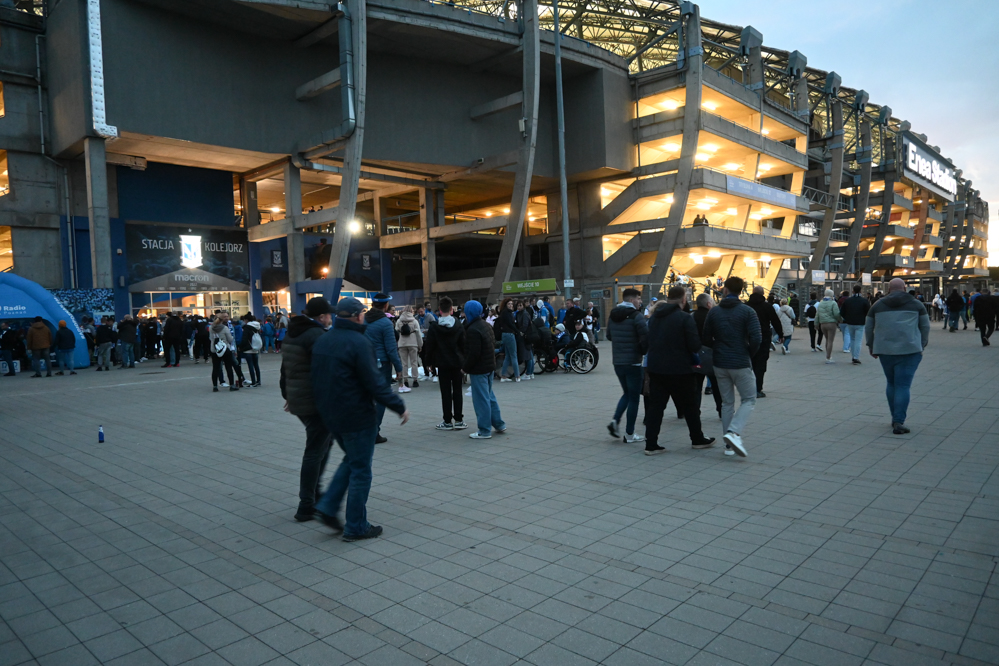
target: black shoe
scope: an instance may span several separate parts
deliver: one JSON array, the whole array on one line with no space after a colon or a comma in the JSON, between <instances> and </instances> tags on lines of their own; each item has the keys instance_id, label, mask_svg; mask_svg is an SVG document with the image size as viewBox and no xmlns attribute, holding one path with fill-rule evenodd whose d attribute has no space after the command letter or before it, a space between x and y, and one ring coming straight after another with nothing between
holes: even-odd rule
<instances>
[{"instance_id":1,"label":"black shoe","mask_svg":"<svg viewBox=\"0 0 999 666\"><path fill-rule=\"evenodd\" d=\"M65 372L61 371L54 374L57 376L63 376Z\"/></svg>"},{"instance_id":2,"label":"black shoe","mask_svg":"<svg viewBox=\"0 0 999 666\"><path fill-rule=\"evenodd\" d=\"M911 433L910 429L901 423L893 423L893 434L897 435Z\"/></svg>"},{"instance_id":3,"label":"black shoe","mask_svg":"<svg viewBox=\"0 0 999 666\"><path fill-rule=\"evenodd\" d=\"M706 438L697 443L692 444L692 449L707 449L712 447L714 442L715 442L715 438Z\"/></svg>"},{"instance_id":4,"label":"black shoe","mask_svg":"<svg viewBox=\"0 0 999 666\"><path fill-rule=\"evenodd\" d=\"M339 519L335 516L330 516L317 511L313 514L316 517L333 530L335 534L341 534L343 531L343 526ZM380 534L382 528L378 528ZM368 537L359 537L363 539Z\"/></svg>"},{"instance_id":5,"label":"black shoe","mask_svg":"<svg viewBox=\"0 0 999 666\"><path fill-rule=\"evenodd\" d=\"M9 372L5 374L3 376L12 377L16 376L16 373L13 372Z\"/></svg>"},{"instance_id":6,"label":"black shoe","mask_svg":"<svg viewBox=\"0 0 999 666\"><path fill-rule=\"evenodd\" d=\"M97 370L99 372L100 372L104 369L102 367L98 367Z\"/></svg>"},{"instance_id":7,"label":"black shoe","mask_svg":"<svg viewBox=\"0 0 999 666\"><path fill-rule=\"evenodd\" d=\"M990 343L988 339L982 339L982 342L983 346L990 346Z\"/></svg>"},{"instance_id":8,"label":"black shoe","mask_svg":"<svg viewBox=\"0 0 999 666\"><path fill-rule=\"evenodd\" d=\"M706 387L704 391L704 395L711 395L713 394L713 390L712 387L708 386L710 387Z\"/></svg>"},{"instance_id":9,"label":"black shoe","mask_svg":"<svg viewBox=\"0 0 999 666\"><path fill-rule=\"evenodd\" d=\"M853 365L860 365L863 363L858 359L853 359L852 362Z\"/></svg>"},{"instance_id":10,"label":"black shoe","mask_svg":"<svg viewBox=\"0 0 999 666\"><path fill-rule=\"evenodd\" d=\"M235 386L230 386L229 390L230 392L239 390L239 388Z\"/></svg>"},{"instance_id":11,"label":"black shoe","mask_svg":"<svg viewBox=\"0 0 999 666\"><path fill-rule=\"evenodd\" d=\"M213 392L218 392L218 387L213 387Z\"/></svg>"},{"instance_id":12,"label":"black shoe","mask_svg":"<svg viewBox=\"0 0 999 666\"><path fill-rule=\"evenodd\" d=\"M298 522L305 522L310 521L315 519L317 514L313 508L305 509L299 508L297 512L294 516L294 519Z\"/></svg>"},{"instance_id":13,"label":"black shoe","mask_svg":"<svg viewBox=\"0 0 999 666\"><path fill-rule=\"evenodd\" d=\"M682 420L686 417L681 413L677 413L677 418L678 420Z\"/></svg>"},{"instance_id":14,"label":"black shoe","mask_svg":"<svg viewBox=\"0 0 999 666\"><path fill-rule=\"evenodd\" d=\"M419 383L418 381L414 381L412 388L417 388L419 387Z\"/></svg>"},{"instance_id":15,"label":"black shoe","mask_svg":"<svg viewBox=\"0 0 999 666\"><path fill-rule=\"evenodd\" d=\"M75 375L78 374L74 371L71 371L70 374L71 375Z\"/></svg>"},{"instance_id":16,"label":"black shoe","mask_svg":"<svg viewBox=\"0 0 999 666\"><path fill-rule=\"evenodd\" d=\"M41 377L40 373L37 373L33 375L32 374L31 378L39 378Z\"/></svg>"},{"instance_id":17,"label":"black shoe","mask_svg":"<svg viewBox=\"0 0 999 666\"><path fill-rule=\"evenodd\" d=\"M767 397L765 393L761 391L757 391L757 393L756 397L759 398L765 398Z\"/></svg>"},{"instance_id":18,"label":"black shoe","mask_svg":"<svg viewBox=\"0 0 999 666\"><path fill-rule=\"evenodd\" d=\"M171 367L171 364L166 364L160 367L165 368Z\"/></svg>"},{"instance_id":19,"label":"black shoe","mask_svg":"<svg viewBox=\"0 0 999 666\"><path fill-rule=\"evenodd\" d=\"M383 527L371 525L365 534L355 535L348 535L344 534L342 538L344 542L352 542L365 539L375 538L381 535L383 531Z\"/></svg>"},{"instance_id":20,"label":"black shoe","mask_svg":"<svg viewBox=\"0 0 999 666\"><path fill-rule=\"evenodd\" d=\"M380 434L376 436L375 443L378 444L384 443L388 441L387 438L383 437Z\"/></svg>"},{"instance_id":21,"label":"black shoe","mask_svg":"<svg viewBox=\"0 0 999 666\"><path fill-rule=\"evenodd\" d=\"M647 446L644 452L645 456L650 456L660 454L666 452L666 449L657 445L650 445L652 446Z\"/></svg>"}]
</instances>

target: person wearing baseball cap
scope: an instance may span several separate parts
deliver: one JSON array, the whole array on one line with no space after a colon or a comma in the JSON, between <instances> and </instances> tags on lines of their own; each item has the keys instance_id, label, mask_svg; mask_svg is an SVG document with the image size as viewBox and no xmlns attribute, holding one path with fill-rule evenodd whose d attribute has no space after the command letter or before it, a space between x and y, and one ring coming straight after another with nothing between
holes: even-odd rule
<instances>
[{"instance_id":1,"label":"person wearing baseball cap","mask_svg":"<svg viewBox=\"0 0 999 666\"><path fill-rule=\"evenodd\" d=\"M402 364L395 335L395 328L393 322L385 315L393 296L382 293L377 293L372 299L372 308L366 313L364 321L367 325L365 333L374 346L379 371L384 375L388 384L392 384L392 367L402 376ZM380 403L376 408L377 414L377 421L379 429L383 418L385 409ZM383 443L388 440L379 433L376 437L376 443Z\"/></svg>"},{"instance_id":2,"label":"person wearing baseball cap","mask_svg":"<svg viewBox=\"0 0 999 666\"><path fill-rule=\"evenodd\" d=\"M344 456L327 489L315 508L326 525L343 534L343 540L348 542L378 537L382 532L382 527L369 524L366 514L366 504L372 480L371 465L378 432L376 404L400 414L402 425L408 421L409 414L402 400L376 366L374 345L366 335L363 304L355 298L345 296L334 307L336 315L332 328L314 344L312 356L312 385L317 409L330 433L342 450ZM346 495L345 521L342 525L337 515Z\"/></svg>"},{"instance_id":3,"label":"person wearing baseball cap","mask_svg":"<svg viewBox=\"0 0 999 666\"><path fill-rule=\"evenodd\" d=\"M302 460L300 476L299 505L294 519L300 522L313 520L315 511L315 505L321 495L319 482L326 465L331 444L330 434L318 412L313 395L312 382L312 352L315 342L322 336L332 323L332 308L325 298L316 297L309 300L302 315L291 317L282 347L282 358L279 383L282 396L286 400L284 409L298 418L306 428L306 445Z\"/></svg>"}]
</instances>

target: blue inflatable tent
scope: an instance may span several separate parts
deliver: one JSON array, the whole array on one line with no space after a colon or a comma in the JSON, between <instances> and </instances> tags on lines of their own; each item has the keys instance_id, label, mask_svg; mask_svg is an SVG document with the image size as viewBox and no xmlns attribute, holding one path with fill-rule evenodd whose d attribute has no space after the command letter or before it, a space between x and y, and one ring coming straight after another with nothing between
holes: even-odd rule
<instances>
[{"instance_id":1,"label":"blue inflatable tent","mask_svg":"<svg viewBox=\"0 0 999 666\"><path fill-rule=\"evenodd\" d=\"M90 363L87 342L78 324L72 316L49 291L36 283L11 273L0 273L0 320L30 320L37 316L43 317L53 331L53 341L59 320L65 320L69 329L73 331L77 341L74 356L74 366L79 367L88 367Z\"/></svg>"}]
</instances>

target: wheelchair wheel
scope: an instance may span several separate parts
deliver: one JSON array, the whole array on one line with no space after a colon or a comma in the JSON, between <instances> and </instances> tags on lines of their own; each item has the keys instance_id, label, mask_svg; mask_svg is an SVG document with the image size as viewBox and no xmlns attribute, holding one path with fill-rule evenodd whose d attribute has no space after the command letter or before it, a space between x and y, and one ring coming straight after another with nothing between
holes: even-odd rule
<instances>
[{"instance_id":1,"label":"wheelchair wheel","mask_svg":"<svg viewBox=\"0 0 999 666\"><path fill-rule=\"evenodd\" d=\"M572 371L579 374L586 374L593 370L596 365L596 358L592 351L588 349L582 348L576 350L571 354L568 364Z\"/></svg>"}]
</instances>

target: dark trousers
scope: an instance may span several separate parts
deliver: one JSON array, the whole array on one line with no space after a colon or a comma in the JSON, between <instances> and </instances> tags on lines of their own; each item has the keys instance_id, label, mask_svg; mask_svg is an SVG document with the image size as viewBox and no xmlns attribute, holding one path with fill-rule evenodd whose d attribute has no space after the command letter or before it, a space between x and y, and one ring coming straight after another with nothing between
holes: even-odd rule
<instances>
[{"instance_id":1,"label":"dark trousers","mask_svg":"<svg viewBox=\"0 0 999 666\"><path fill-rule=\"evenodd\" d=\"M821 345L823 337L821 329L817 327L814 321L809 321L808 325L811 347L812 349L816 349L816 345Z\"/></svg>"},{"instance_id":2,"label":"dark trousers","mask_svg":"<svg viewBox=\"0 0 999 666\"><path fill-rule=\"evenodd\" d=\"M193 355L195 359L203 358L208 361L210 353L210 342L208 336L196 336L194 342Z\"/></svg>"},{"instance_id":3,"label":"dark trousers","mask_svg":"<svg viewBox=\"0 0 999 666\"><path fill-rule=\"evenodd\" d=\"M173 363L178 365L180 359L183 355L184 342L182 338L176 338L172 339L164 339L163 343L164 359L166 364L171 364L171 349L174 352Z\"/></svg>"},{"instance_id":4,"label":"dark trousers","mask_svg":"<svg viewBox=\"0 0 999 666\"><path fill-rule=\"evenodd\" d=\"M994 318L977 320L979 319L977 317L976 320L982 341L987 342L995 330L996 326L996 319Z\"/></svg>"},{"instance_id":5,"label":"dark trousers","mask_svg":"<svg viewBox=\"0 0 999 666\"><path fill-rule=\"evenodd\" d=\"M438 368L439 385L444 422L463 421L463 399L462 372L460 368L443 368Z\"/></svg>"},{"instance_id":6,"label":"dark trousers","mask_svg":"<svg viewBox=\"0 0 999 666\"><path fill-rule=\"evenodd\" d=\"M222 357L212 353L212 359L213 365L212 380L213 386L223 382L222 366L224 365L228 375L228 380L230 385L234 384L233 370L234 366L231 351L227 349Z\"/></svg>"},{"instance_id":7,"label":"dark trousers","mask_svg":"<svg viewBox=\"0 0 999 666\"><path fill-rule=\"evenodd\" d=\"M673 375L666 375L649 372L650 383L648 401L648 411L645 417L647 448L657 444L664 412L669 399L672 398L677 409L683 413L692 443L699 443L705 439L701 427L699 406L697 397L698 383L695 374Z\"/></svg>"},{"instance_id":8,"label":"dark trousers","mask_svg":"<svg viewBox=\"0 0 999 666\"><path fill-rule=\"evenodd\" d=\"M770 344L769 340L765 339L761 342L761 346L752 359L752 366L756 379L757 392L762 392L763 388L765 374L767 370L770 348Z\"/></svg>"},{"instance_id":9,"label":"dark trousers","mask_svg":"<svg viewBox=\"0 0 999 666\"><path fill-rule=\"evenodd\" d=\"M321 417L317 414L297 416L306 428L306 447L303 455L300 476L299 511L307 512L312 511L322 494L320 488L320 482L327 463L332 442L332 438Z\"/></svg>"},{"instance_id":10,"label":"dark trousers","mask_svg":"<svg viewBox=\"0 0 999 666\"><path fill-rule=\"evenodd\" d=\"M722 407L721 391L718 388L718 383L714 374L709 374L705 375L697 375L698 407L700 408L703 392L703 386L705 377L710 379L712 387L712 396L715 402L716 410L720 415Z\"/></svg>"},{"instance_id":11,"label":"dark trousers","mask_svg":"<svg viewBox=\"0 0 999 666\"><path fill-rule=\"evenodd\" d=\"M246 360L250 377L250 384L259 384L261 378L260 374L258 353L247 353L243 355Z\"/></svg>"},{"instance_id":12,"label":"dark trousers","mask_svg":"<svg viewBox=\"0 0 999 666\"><path fill-rule=\"evenodd\" d=\"M439 375L435 368L428 363L427 356L425 352L425 348L421 348L419 353L423 366L424 371L424 375L428 378L432 376Z\"/></svg>"},{"instance_id":13,"label":"dark trousers","mask_svg":"<svg viewBox=\"0 0 999 666\"><path fill-rule=\"evenodd\" d=\"M157 354L158 336L154 335L149 335L144 338L145 350L145 358L155 358Z\"/></svg>"}]
</instances>

